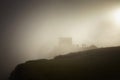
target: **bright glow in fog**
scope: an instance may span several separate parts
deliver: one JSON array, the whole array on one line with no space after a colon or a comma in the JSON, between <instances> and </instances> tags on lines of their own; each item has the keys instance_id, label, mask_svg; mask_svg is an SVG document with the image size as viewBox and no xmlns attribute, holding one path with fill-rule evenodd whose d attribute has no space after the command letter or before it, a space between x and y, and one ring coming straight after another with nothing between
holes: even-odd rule
<instances>
[{"instance_id":1,"label":"bright glow in fog","mask_svg":"<svg viewBox=\"0 0 120 80\"><path fill-rule=\"evenodd\" d=\"M113 16L112 14L114 22L117 26L119 26L120 28L120 8L113 10Z\"/></svg>"},{"instance_id":2,"label":"bright glow in fog","mask_svg":"<svg viewBox=\"0 0 120 80\"><path fill-rule=\"evenodd\" d=\"M104 47L115 46L119 45L119 41L120 39L119 35L120 35L119 30L114 30L113 27L114 29L116 25L112 25L112 23L103 19L104 15L105 14L110 11L104 11L102 7L99 11L94 7L87 6L87 7L82 6L84 9L81 8L81 6L77 6L71 8L70 6L66 7L66 5L53 5L51 6L44 6L46 7L42 10L36 9L38 10L31 10L25 13L27 14L22 16L23 17L17 18L19 19L18 23L20 23L14 26L19 26L18 30L16 34L14 43L16 50L20 50L19 51L25 59L47 58L51 55L50 53L53 48L58 45L58 38L63 37L72 37L74 45L75 44L80 44L78 45L85 44L89 45L93 44L99 47ZM115 18L113 22L115 21L117 24L120 20L119 11L116 11L111 14L115 14L112 16L110 16Z\"/></svg>"}]
</instances>

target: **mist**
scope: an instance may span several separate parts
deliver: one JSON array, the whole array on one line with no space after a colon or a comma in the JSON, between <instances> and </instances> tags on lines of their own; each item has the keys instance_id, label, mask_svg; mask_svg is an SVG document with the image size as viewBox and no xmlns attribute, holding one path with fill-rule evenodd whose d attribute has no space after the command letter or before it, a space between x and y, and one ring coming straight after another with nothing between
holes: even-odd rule
<instances>
[{"instance_id":1,"label":"mist","mask_svg":"<svg viewBox=\"0 0 120 80\"><path fill-rule=\"evenodd\" d=\"M119 46L120 42L119 41L120 27L116 27L111 16L113 10L117 8L119 4L115 2L101 1L96 2L94 1L89 2L89 1L72 2L72 1L67 2L59 1L55 1L51 2L47 2L30 4L19 9L19 10L9 23L10 28L7 29L8 33L10 30L10 34L8 35L10 39L9 43L10 43L11 48L11 53L16 54L20 56L22 60L37 59L44 58L48 58L52 50L58 45L59 39L59 38L64 37L71 37L74 45L75 44L82 45L82 44L91 45L93 44L100 48L100 47L104 47Z\"/></svg>"},{"instance_id":2,"label":"mist","mask_svg":"<svg viewBox=\"0 0 120 80\"><path fill-rule=\"evenodd\" d=\"M78 0L80 1L74 0L41 0L37 1L31 0L27 1L27 0L23 1L19 0L7 0L0 3L1 5L2 13L1 17L2 21L1 28L1 35L0 33L1 39L1 52L0 57L1 55L1 62L0 60L1 66L1 71L0 75L4 77L8 76L13 68L18 64L29 60L43 59L47 59L51 57L55 57L56 53L52 54L54 50L59 44L59 39L62 38L70 38L72 39L72 43L73 45L77 45L81 47L84 43L88 46L93 45L97 46L97 48L120 46L120 1L116 0ZM68 53L73 52L75 51L70 48L66 54L70 54ZM64 52L59 55L64 55Z\"/></svg>"}]
</instances>

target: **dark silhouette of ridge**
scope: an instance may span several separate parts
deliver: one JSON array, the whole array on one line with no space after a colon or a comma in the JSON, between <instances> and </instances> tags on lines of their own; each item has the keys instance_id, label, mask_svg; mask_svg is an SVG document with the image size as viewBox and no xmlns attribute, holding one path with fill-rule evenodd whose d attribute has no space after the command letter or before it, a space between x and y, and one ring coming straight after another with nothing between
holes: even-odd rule
<instances>
[{"instance_id":1,"label":"dark silhouette of ridge","mask_svg":"<svg viewBox=\"0 0 120 80\"><path fill-rule=\"evenodd\" d=\"M29 61L25 63L21 64L19 64L11 74L9 78L11 80L120 80L120 47L111 47L109 48L105 48L90 50L82 52L71 53L71 54L66 55L58 56L53 59L50 60L44 59L33 61Z\"/></svg>"}]
</instances>

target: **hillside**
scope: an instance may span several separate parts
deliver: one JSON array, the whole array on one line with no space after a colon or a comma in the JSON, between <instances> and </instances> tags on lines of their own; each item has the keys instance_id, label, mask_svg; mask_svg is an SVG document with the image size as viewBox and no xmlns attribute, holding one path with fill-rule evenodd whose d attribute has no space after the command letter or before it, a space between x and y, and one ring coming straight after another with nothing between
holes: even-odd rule
<instances>
[{"instance_id":1,"label":"hillside","mask_svg":"<svg viewBox=\"0 0 120 80\"><path fill-rule=\"evenodd\" d=\"M19 64L11 74L9 78L11 80L119 80L120 78L120 47L112 47L108 48L104 48L92 50L90 50L82 52L71 53L67 55L59 56L56 57L56 58L49 60L44 59L32 61L29 61L25 63Z\"/></svg>"}]
</instances>

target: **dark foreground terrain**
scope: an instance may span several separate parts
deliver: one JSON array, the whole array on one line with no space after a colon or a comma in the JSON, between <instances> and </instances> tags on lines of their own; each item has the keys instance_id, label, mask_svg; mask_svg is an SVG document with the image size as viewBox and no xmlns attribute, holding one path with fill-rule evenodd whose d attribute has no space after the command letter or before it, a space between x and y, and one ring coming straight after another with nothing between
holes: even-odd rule
<instances>
[{"instance_id":1,"label":"dark foreground terrain","mask_svg":"<svg viewBox=\"0 0 120 80\"><path fill-rule=\"evenodd\" d=\"M110 48L104 48L100 49L92 50L81 52L72 53L68 55L60 56L59 56L54 59L48 60L42 59L44 60L29 61L25 63L21 64L19 64L11 74L9 78L11 80L120 80L120 47L114 47Z\"/></svg>"}]
</instances>

